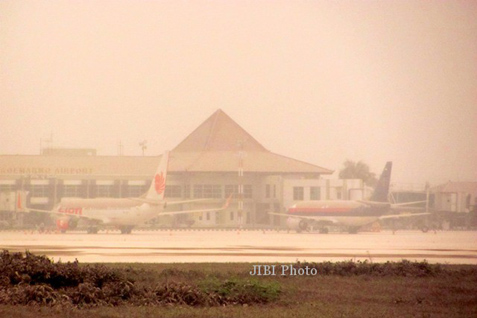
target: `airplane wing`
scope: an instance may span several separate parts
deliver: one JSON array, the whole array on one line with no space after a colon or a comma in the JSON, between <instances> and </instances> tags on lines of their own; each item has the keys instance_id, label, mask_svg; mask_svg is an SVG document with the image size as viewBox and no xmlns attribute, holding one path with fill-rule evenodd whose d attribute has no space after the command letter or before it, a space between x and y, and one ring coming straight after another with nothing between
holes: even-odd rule
<instances>
[{"instance_id":1,"label":"airplane wing","mask_svg":"<svg viewBox=\"0 0 477 318\"><path fill-rule=\"evenodd\" d=\"M422 201L415 201L409 202L397 203L391 204L391 207L405 206L410 205L425 203L428 201L424 200Z\"/></svg>"},{"instance_id":2,"label":"airplane wing","mask_svg":"<svg viewBox=\"0 0 477 318\"><path fill-rule=\"evenodd\" d=\"M205 202L214 200L215 199L210 199L204 198L206 199L197 199L181 201L167 201L167 206L178 205L186 204L191 203L201 202Z\"/></svg>"},{"instance_id":3,"label":"airplane wing","mask_svg":"<svg viewBox=\"0 0 477 318\"><path fill-rule=\"evenodd\" d=\"M395 209L404 206L412 205L417 204L426 203L426 201L417 201L398 203L393 204L386 202L369 201L363 200L356 200L359 202L369 206L376 207L384 207L382 208L388 207L392 209Z\"/></svg>"},{"instance_id":4,"label":"airplane wing","mask_svg":"<svg viewBox=\"0 0 477 318\"><path fill-rule=\"evenodd\" d=\"M48 214L61 217L65 217L66 216L80 218L99 221L105 221L101 218L92 216L87 216L80 214L72 214L61 212L54 210L47 210L35 209L23 207L22 209L18 209L17 212L36 212Z\"/></svg>"},{"instance_id":5,"label":"airplane wing","mask_svg":"<svg viewBox=\"0 0 477 318\"><path fill-rule=\"evenodd\" d=\"M432 213L409 213L405 214L401 214L387 215L380 216L379 219L383 219L400 218L410 217L426 215L430 215Z\"/></svg>"},{"instance_id":6,"label":"airplane wing","mask_svg":"<svg viewBox=\"0 0 477 318\"><path fill-rule=\"evenodd\" d=\"M165 201L159 200L145 199L147 198L138 197L140 198L127 198L130 200L139 202L144 203L146 203L152 205L164 205L165 203Z\"/></svg>"},{"instance_id":7,"label":"airplane wing","mask_svg":"<svg viewBox=\"0 0 477 318\"><path fill-rule=\"evenodd\" d=\"M218 208L199 209L195 210L172 211L168 212L161 212L157 215L160 216L172 215L187 214L205 212L215 212L219 211L224 210L229 206L232 196L231 194L222 207ZM205 199L208 200L210 199ZM191 201L186 201L189 202Z\"/></svg>"},{"instance_id":8,"label":"airplane wing","mask_svg":"<svg viewBox=\"0 0 477 318\"><path fill-rule=\"evenodd\" d=\"M36 209L30 208L23 206L23 202L22 198L20 194L18 194L17 203L17 212L20 213L36 212L48 214L56 216L60 216L62 217L67 216L81 218L99 221L105 221L101 218L98 218L89 216L85 216L79 213L74 213L68 214L70 213L58 212L60 211L54 209L52 210L48 210Z\"/></svg>"},{"instance_id":9,"label":"airplane wing","mask_svg":"<svg viewBox=\"0 0 477 318\"><path fill-rule=\"evenodd\" d=\"M204 202L213 200L215 199L204 198L206 199L198 199L179 201L173 201L153 200L144 198L140 197L141 198L128 198L131 200L143 203L147 203L151 205L166 205L164 206L180 205L189 203Z\"/></svg>"},{"instance_id":10,"label":"airplane wing","mask_svg":"<svg viewBox=\"0 0 477 318\"><path fill-rule=\"evenodd\" d=\"M363 200L357 200L357 202L359 202L369 206L377 207L381 208L390 207L391 205L390 203L386 202L369 201Z\"/></svg>"},{"instance_id":11,"label":"airplane wing","mask_svg":"<svg viewBox=\"0 0 477 318\"><path fill-rule=\"evenodd\" d=\"M291 215L286 213L282 213L270 212L268 214L272 215L276 215L284 217L289 217L301 219L310 220L318 222L330 222L335 224L338 223L338 219L337 221L336 218L332 217L327 217L307 216L303 216Z\"/></svg>"},{"instance_id":12,"label":"airplane wing","mask_svg":"<svg viewBox=\"0 0 477 318\"><path fill-rule=\"evenodd\" d=\"M411 207L410 205L426 203L428 201L415 201L413 202L407 202L401 203L393 204L392 203L390 208L393 212L397 213L401 213L418 212L424 212L429 213L427 212L426 207L418 206Z\"/></svg>"}]
</instances>

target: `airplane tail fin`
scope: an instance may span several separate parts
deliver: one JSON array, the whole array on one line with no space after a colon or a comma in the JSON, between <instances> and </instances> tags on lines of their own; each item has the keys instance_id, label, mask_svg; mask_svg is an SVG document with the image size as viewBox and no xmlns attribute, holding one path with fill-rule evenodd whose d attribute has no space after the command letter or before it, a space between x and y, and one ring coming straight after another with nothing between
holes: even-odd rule
<instances>
[{"instance_id":1,"label":"airplane tail fin","mask_svg":"<svg viewBox=\"0 0 477 318\"><path fill-rule=\"evenodd\" d=\"M374 191L373 195L371 196L370 201L377 202L388 202L388 197L390 181L392 168L392 162L387 162Z\"/></svg>"},{"instance_id":2,"label":"airplane tail fin","mask_svg":"<svg viewBox=\"0 0 477 318\"><path fill-rule=\"evenodd\" d=\"M17 191L16 196L17 194L16 203L16 211L19 212L27 212L28 210L26 207L26 199L27 193L24 191Z\"/></svg>"},{"instance_id":3,"label":"airplane tail fin","mask_svg":"<svg viewBox=\"0 0 477 318\"><path fill-rule=\"evenodd\" d=\"M169 151L166 151L162 156L160 163L154 176L148 191L146 194L146 199L153 200L164 200L164 194L166 187L166 181L168 165L169 155Z\"/></svg>"}]
</instances>

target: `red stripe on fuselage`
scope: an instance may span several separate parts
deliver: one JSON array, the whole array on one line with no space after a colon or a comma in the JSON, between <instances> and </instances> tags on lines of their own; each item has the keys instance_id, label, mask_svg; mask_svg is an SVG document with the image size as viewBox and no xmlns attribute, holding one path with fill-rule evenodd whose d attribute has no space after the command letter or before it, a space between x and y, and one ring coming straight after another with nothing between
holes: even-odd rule
<instances>
[{"instance_id":1,"label":"red stripe on fuselage","mask_svg":"<svg viewBox=\"0 0 477 318\"><path fill-rule=\"evenodd\" d=\"M352 208L345 208L329 207L325 207L315 208L317 207L310 208L301 207L297 208L290 208L287 212L291 214L306 213L345 213L350 211L354 209Z\"/></svg>"}]
</instances>

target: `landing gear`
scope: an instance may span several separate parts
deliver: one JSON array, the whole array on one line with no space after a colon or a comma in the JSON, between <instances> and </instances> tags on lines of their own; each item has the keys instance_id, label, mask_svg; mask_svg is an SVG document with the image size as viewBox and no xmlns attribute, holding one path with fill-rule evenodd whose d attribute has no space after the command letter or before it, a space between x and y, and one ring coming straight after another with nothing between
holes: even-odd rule
<instances>
[{"instance_id":1,"label":"landing gear","mask_svg":"<svg viewBox=\"0 0 477 318\"><path fill-rule=\"evenodd\" d=\"M90 234L97 234L99 230L97 227L90 227L87 229L87 233Z\"/></svg>"},{"instance_id":2,"label":"landing gear","mask_svg":"<svg viewBox=\"0 0 477 318\"><path fill-rule=\"evenodd\" d=\"M319 233L322 234L327 234L329 233L329 229L327 227L323 227L319 229Z\"/></svg>"},{"instance_id":3,"label":"landing gear","mask_svg":"<svg viewBox=\"0 0 477 318\"><path fill-rule=\"evenodd\" d=\"M120 228L121 234L131 234L132 230L133 227L131 226L125 226Z\"/></svg>"},{"instance_id":4,"label":"landing gear","mask_svg":"<svg viewBox=\"0 0 477 318\"><path fill-rule=\"evenodd\" d=\"M300 220L299 224L298 225L297 233L299 233L303 231L309 232L310 230L310 228L308 222L305 220Z\"/></svg>"},{"instance_id":5,"label":"landing gear","mask_svg":"<svg viewBox=\"0 0 477 318\"><path fill-rule=\"evenodd\" d=\"M351 234L357 234L359 229L359 227L349 227L348 229L348 233Z\"/></svg>"},{"instance_id":6,"label":"landing gear","mask_svg":"<svg viewBox=\"0 0 477 318\"><path fill-rule=\"evenodd\" d=\"M422 225L420 228L420 229L423 233L427 233L429 231L429 227L425 225Z\"/></svg>"}]
</instances>

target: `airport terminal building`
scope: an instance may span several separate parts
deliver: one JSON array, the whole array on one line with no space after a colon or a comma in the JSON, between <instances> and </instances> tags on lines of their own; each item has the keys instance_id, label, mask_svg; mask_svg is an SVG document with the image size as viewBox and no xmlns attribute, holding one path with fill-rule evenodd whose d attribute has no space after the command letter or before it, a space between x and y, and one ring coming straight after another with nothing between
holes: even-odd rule
<instances>
[{"instance_id":1,"label":"airport terminal building","mask_svg":"<svg viewBox=\"0 0 477 318\"><path fill-rule=\"evenodd\" d=\"M281 226L284 222L281 217L269 216L268 211L283 211L295 202L303 200L348 199L361 198L364 186L361 180L326 179L333 171L322 167L270 152L226 114L221 110L217 110L171 151L166 190L166 200L181 200L205 198L209 201L179 206L179 209L200 209L213 205L220 206L229 195L234 194L234 198L227 210L169 217L160 217L148 226L239 227ZM69 197L87 198L108 197L120 198L141 196L148 189L161 156L97 156L93 149L46 149L39 155L0 155L0 216L2 221L15 225L28 224L46 215L16 213L15 191L28 191L27 206L39 209L52 209L62 198Z\"/></svg>"}]
</instances>

